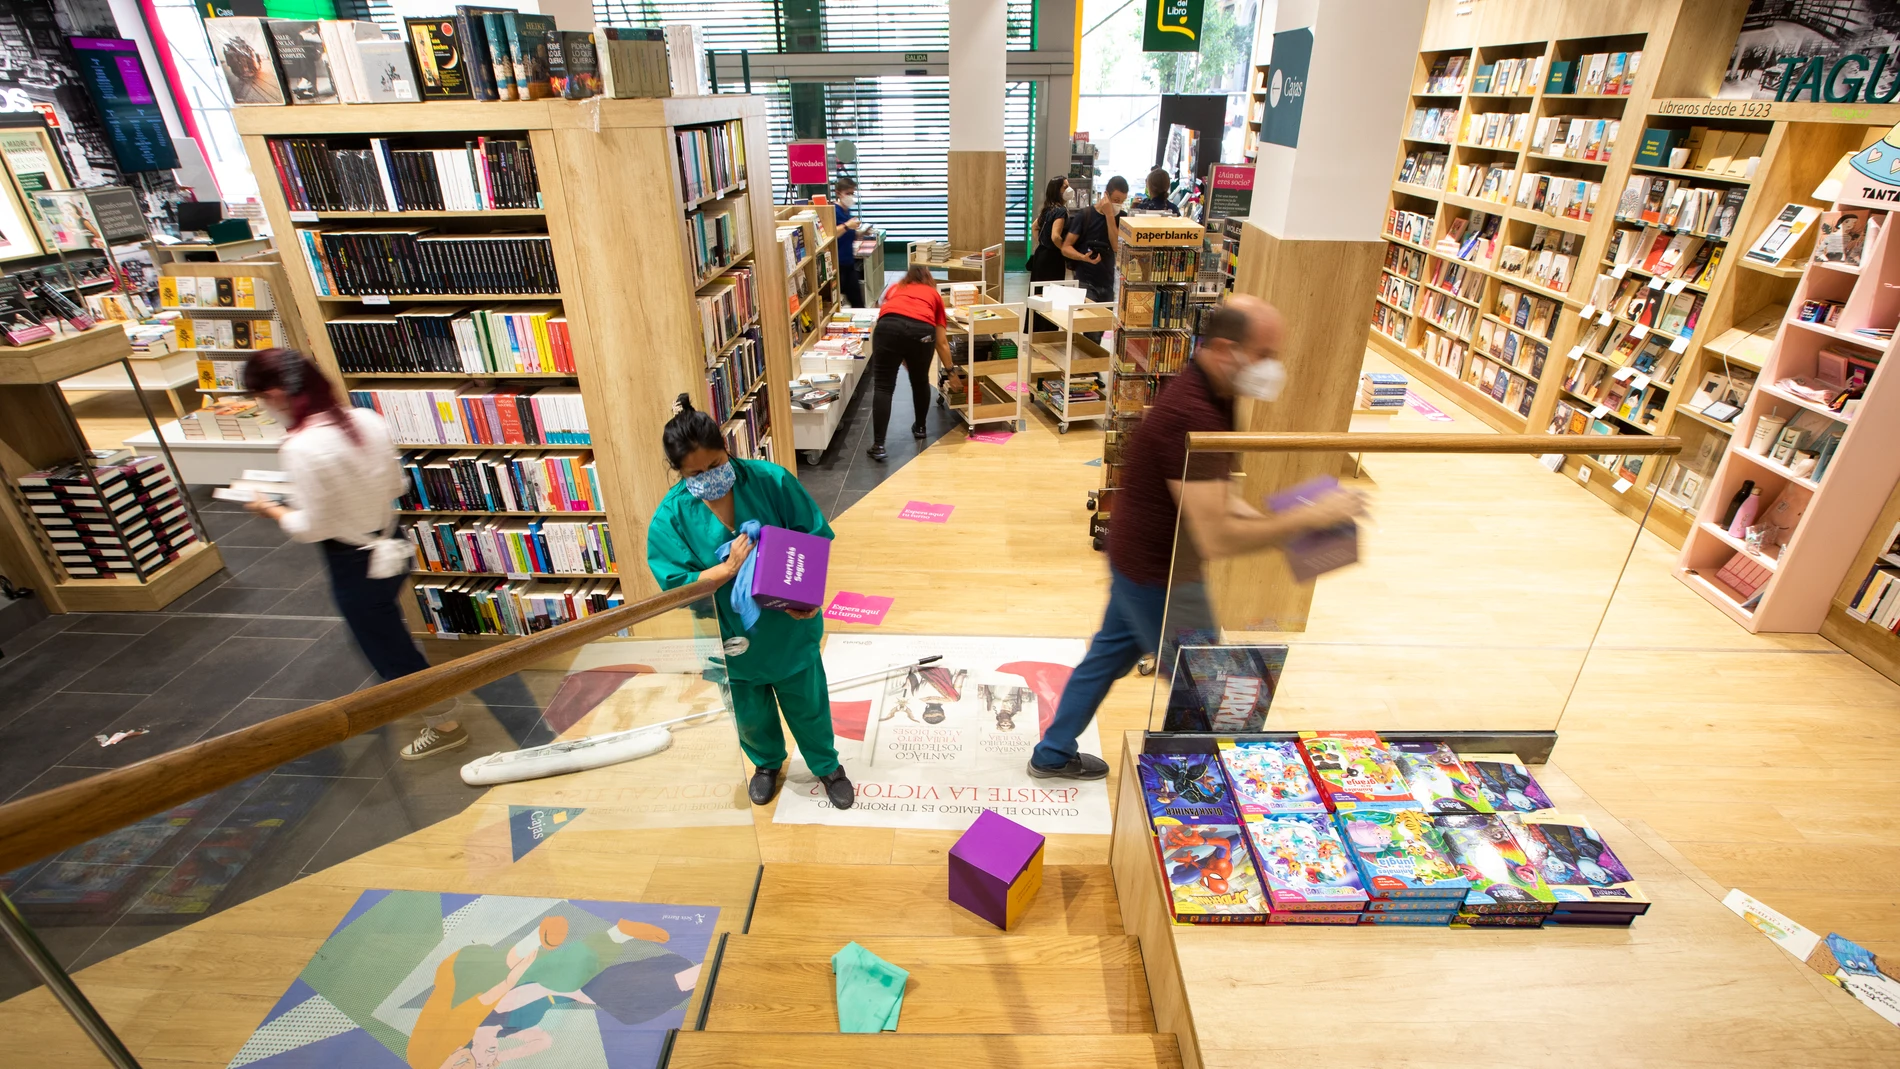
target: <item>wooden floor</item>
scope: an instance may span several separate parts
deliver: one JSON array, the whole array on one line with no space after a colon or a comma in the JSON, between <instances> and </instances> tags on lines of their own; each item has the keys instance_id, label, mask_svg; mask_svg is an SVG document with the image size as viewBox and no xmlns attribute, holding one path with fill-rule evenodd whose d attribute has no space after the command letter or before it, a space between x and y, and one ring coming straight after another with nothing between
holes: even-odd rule
<instances>
[{"instance_id":1,"label":"wooden floor","mask_svg":"<svg viewBox=\"0 0 1900 1069\"><path fill-rule=\"evenodd\" d=\"M1748 635L1671 577L1674 551L1655 537L1637 539L1613 602L1603 603L1633 529L1583 488L1518 457L1453 469L1424 458L1381 458L1367 464L1378 503L1365 564L1324 582L1274 718L1296 726L1555 726L1561 733L1555 760L1574 787L1670 862L1665 888L1712 926L1721 890L1738 886L1818 931L1839 931L1881 954L1900 957L1895 821L1900 815L1900 688L1815 636ZM709 1004L708 1032L681 1035L674 1065L943 1064L1179 1065L1171 1044L1144 1034L1149 994L1127 983L1127 945L1105 869L1109 837L1055 836L1048 846L1049 879L1022 930L1002 938L942 901L944 858L955 833L773 825L766 810L681 834L656 826L574 828L511 866L478 846L499 806L549 800L525 784L454 819L85 971L79 978L147 1066L223 1066L363 887L409 887L718 903L732 959ZM1106 560L1087 546L1085 495L1099 483L1100 433L1080 427L1064 437L1038 418L1001 446L947 437L836 520L834 587L895 597L884 631L1087 637L1106 598ZM1350 1027L1367 1008L1308 1003L1306 1027L1339 1031L1346 1064L1451 1064L1419 1045L1456 1042L1458 1028L1533 1019L1573 1021L1579 1054L1610 1064L1689 1064L1701 1017L1735 990L1770 1008L1786 975L1764 976L1778 951L1735 918L1738 934L1774 953L1724 952L1692 984L1680 968L1699 951L1685 929L1661 914L1647 919L1645 967L1623 975L1581 975L1571 996L1505 1013L1473 1011L1513 997L1486 986L1482 946L1536 956L1548 933L1463 933L1457 982L1433 983L1437 952L1360 980L1390 1033ZM1900 1032L1864 1029L1872 1015L1814 976L1799 1014L1723 1026L1761 1029L1761 1043L1729 1044L1728 1065L1821 1064L1843 1028L1854 1035L1852 1064L1900 1064ZM852 937L916 970L904 1022L933 1034L828 1037L822 957ZM1036 970L1036 983L1062 984L1060 969L1040 968L1038 949L1088 962L1065 991L1088 1036L997 1036L999 1012L1011 1027L1062 1023L1044 1001L974 984L968 961ZM36 1065L99 1064L41 994L0 1005L0 1030L35 1040ZM1112 768L1118 768L1123 731L1147 726L1152 683L1130 676L1115 687L1099 723ZM741 1006L808 1015L795 1048L781 1048L748 1028ZM1437 424L1411 412L1377 424L1397 430L1482 430L1447 398L1417 390L1455 420ZM562 787L561 800L638 793L644 785L609 779ZM957 506L943 526L897 519L910 499ZM740 934L755 866L766 865L749 934ZM1296 938L1314 944L1353 933L1311 932ZM1233 969L1271 972L1274 963L1234 961Z\"/></svg>"}]
</instances>

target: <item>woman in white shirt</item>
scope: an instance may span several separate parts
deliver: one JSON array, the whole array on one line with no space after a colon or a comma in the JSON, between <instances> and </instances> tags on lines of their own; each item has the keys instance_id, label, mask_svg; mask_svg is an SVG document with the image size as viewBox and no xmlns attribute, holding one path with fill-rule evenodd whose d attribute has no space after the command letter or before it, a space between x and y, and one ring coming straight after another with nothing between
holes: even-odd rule
<instances>
[{"instance_id":1,"label":"woman in white shirt","mask_svg":"<svg viewBox=\"0 0 1900 1069\"><path fill-rule=\"evenodd\" d=\"M266 501L252 502L249 509L275 520L292 540L317 544L323 552L337 606L365 658L385 681L429 667L413 639L398 603L406 567L383 579L371 576L372 544L395 533L394 503L405 483L386 423L375 411L340 406L330 382L313 363L295 350L275 349L257 354L245 364L244 387L284 420L288 432L279 450L279 463L291 482L290 506ZM400 753L411 761L464 746L469 737L448 708L426 718L421 734Z\"/></svg>"}]
</instances>

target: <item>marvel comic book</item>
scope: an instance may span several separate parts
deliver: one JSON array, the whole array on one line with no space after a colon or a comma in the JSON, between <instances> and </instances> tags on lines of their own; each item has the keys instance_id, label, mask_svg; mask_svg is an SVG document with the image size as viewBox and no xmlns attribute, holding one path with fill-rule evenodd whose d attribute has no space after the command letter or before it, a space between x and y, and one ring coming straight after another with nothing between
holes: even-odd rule
<instances>
[{"instance_id":1,"label":"marvel comic book","mask_svg":"<svg viewBox=\"0 0 1900 1069\"><path fill-rule=\"evenodd\" d=\"M1338 812L1366 806L1417 808L1419 804L1407 786L1392 752L1372 731L1301 731L1299 743L1303 757L1328 807Z\"/></svg>"},{"instance_id":2,"label":"marvel comic book","mask_svg":"<svg viewBox=\"0 0 1900 1069\"><path fill-rule=\"evenodd\" d=\"M1171 730L1195 730L1221 732L1261 731L1286 661L1287 645L1235 646L1182 645L1178 651L1168 699L1167 720Z\"/></svg>"},{"instance_id":3,"label":"marvel comic book","mask_svg":"<svg viewBox=\"0 0 1900 1069\"><path fill-rule=\"evenodd\" d=\"M1244 818L1273 813L1326 812L1327 808L1312 780L1297 743L1290 741L1221 740L1219 744L1221 761L1233 793L1233 799Z\"/></svg>"},{"instance_id":4,"label":"marvel comic book","mask_svg":"<svg viewBox=\"0 0 1900 1069\"><path fill-rule=\"evenodd\" d=\"M1535 812L1553 808L1553 803L1515 754L1459 754L1460 759L1484 798L1495 811Z\"/></svg>"},{"instance_id":5,"label":"marvel comic book","mask_svg":"<svg viewBox=\"0 0 1900 1069\"><path fill-rule=\"evenodd\" d=\"M1454 911L1395 911L1391 912L1369 912L1360 915L1361 923L1408 926L1429 926L1442 927L1450 924L1456 915Z\"/></svg>"},{"instance_id":6,"label":"marvel comic book","mask_svg":"<svg viewBox=\"0 0 1900 1069\"><path fill-rule=\"evenodd\" d=\"M1520 847L1507 824L1495 814L1443 815L1431 819L1448 855L1470 882L1471 890L1466 896L1464 912L1479 914L1508 913L1549 913L1557 900Z\"/></svg>"},{"instance_id":7,"label":"marvel comic book","mask_svg":"<svg viewBox=\"0 0 1900 1069\"><path fill-rule=\"evenodd\" d=\"M1269 815L1245 824L1265 885L1270 911L1358 911L1369 900L1360 876L1335 827L1324 813Z\"/></svg>"},{"instance_id":8,"label":"marvel comic book","mask_svg":"<svg viewBox=\"0 0 1900 1069\"><path fill-rule=\"evenodd\" d=\"M1628 870L1601 837L1584 819L1556 814L1514 815L1515 821L1507 821L1533 866L1541 873L1563 912L1638 915L1647 912L1650 903Z\"/></svg>"},{"instance_id":9,"label":"marvel comic book","mask_svg":"<svg viewBox=\"0 0 1900 1069\"><path fill-rule=\"evenodd\" d=\"M1368 893L1375 899L1446 899L1462 903L1470 883L1444 852L1428 815L1417 809L1389 809L1367 808L1336 814L1335 822L1353 855Z\"/></svg>"},{"instance_id":10,"label":"marvel comic book","mask_svg":"<svg viewBox=\"0 0 1900 1069\"><path fill-rule=\"evenodd\" d=\"M1387 742L1394 754L1413 796L1428 814L1452 814L1488 813L1494 811L1469 776L1455 753L1445 743L1436 741Z\"/></svg>"},{"instance_id":11,"label":"marvel comic book","mask_svg":"<svg viewBox=\"0 0 1900 1069\"><path fill-rule=\"evenodd\" d=\"M1160 860L1176 922L1206 924L1264 924L1267 908L1239 823L1211 824L1156 823L1154 827Z\"/></svg>"},{"instance_id":12,"label":"marvel comic book","mask_svg":"<svg viewBox=\"0 0 1900 1069\"><path fill-rule=\"evenodd\" d=\"M1142 789L1150 817L1158 820L1163 818L1184 824L1200 823L1237 824L1240 820L1218 758L1211 754L1141 754L1138 758Z\"/></svg>"}]
</instances>

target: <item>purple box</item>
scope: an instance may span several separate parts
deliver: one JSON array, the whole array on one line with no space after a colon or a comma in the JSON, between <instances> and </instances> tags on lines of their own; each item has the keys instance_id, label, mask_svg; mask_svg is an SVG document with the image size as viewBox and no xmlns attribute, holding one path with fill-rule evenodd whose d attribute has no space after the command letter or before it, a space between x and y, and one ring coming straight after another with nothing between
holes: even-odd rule
<instances>
[{"instance_id":1,"label":"purple box","mask_svg":"<svg viewBox=\"0 0 1900 1069\"><path fill-rule=\"evenodd\" d=\"M830 540L821 537L772 526L763 526L753 553L752 595L760 606L767 609L808 611L824 606Z\"/></svg>"},{"instance_id":2,"label":"purple box","mask_svg":"<svg viewBox=\"0 0 1900 1069\"><path fill-rule=\"evenodd\" d=\"M1291 571L1297 582L1310 582L1321 574L1358 562L1358 532L1355 522L1348 520L1331 527L1305 532L1286 542L1282 548ZM1339 489L1337 478L1321 476L1274 495L1268 499L1269 508L1276 513L1304 505L1329 492Z\"/></svg>"},{"instance_id":3,"label":"purple box","mask_svg":"<svg viewBox=\"0 0 1900 1069\"><path fill-rule=\"evenodd\" d=\"M952 848L949 855L948 894L950 900L1007 931L1022 917L1040 889L1043 871L1044 836L986 808Z\"/></svg>"}]
</instances>

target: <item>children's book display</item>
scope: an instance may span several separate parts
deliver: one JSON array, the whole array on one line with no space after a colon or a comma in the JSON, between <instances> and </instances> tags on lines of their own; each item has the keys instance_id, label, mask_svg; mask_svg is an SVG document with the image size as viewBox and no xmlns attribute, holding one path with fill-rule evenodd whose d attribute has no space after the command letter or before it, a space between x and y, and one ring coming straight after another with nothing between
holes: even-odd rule
<instances>
[{"instance_id":1,"label":"children's book display","mask_svg":"<svg viewBox=\"0 0 1900 1069\"><path fill-rule=\"evenodd\" d=\"M1140 783L1174 921L1186 924L1377 924L1487 928L1573 924L1629 926L1650 904L1625 865L1586 819L1559 813L1527 767L1513 754L1457 753L1442 740L1387 740L1370 731L1310 731L1293 738L1217 738L1215 753L1149 753L1138 756Z\"/></svg>"}]
</instances>

